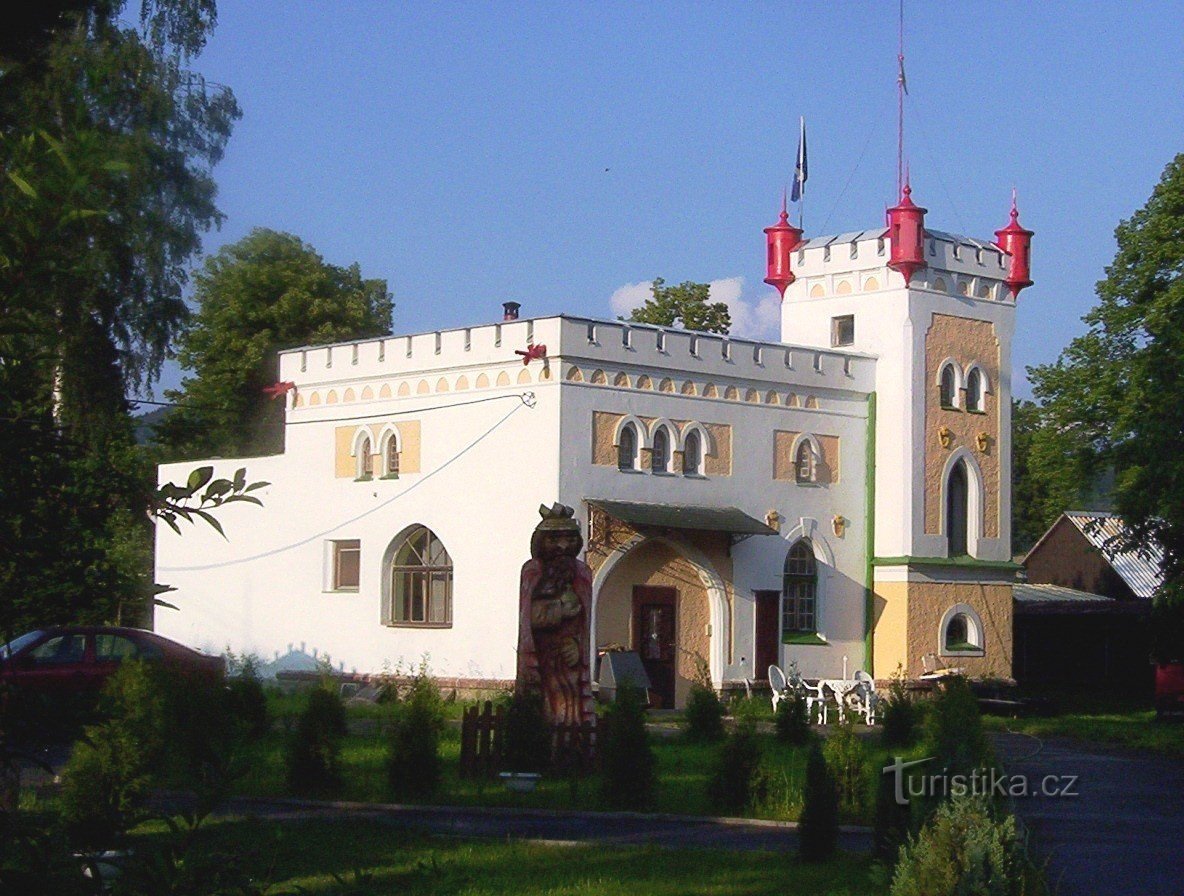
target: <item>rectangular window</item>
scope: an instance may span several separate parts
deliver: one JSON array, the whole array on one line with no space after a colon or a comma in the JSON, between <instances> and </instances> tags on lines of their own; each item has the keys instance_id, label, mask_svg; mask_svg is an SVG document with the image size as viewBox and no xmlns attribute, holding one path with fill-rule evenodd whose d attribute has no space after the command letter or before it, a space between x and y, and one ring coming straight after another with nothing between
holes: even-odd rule
<instances>
[{"instance_id":1,"label":"rectangular window","mask_svg":"<svg viewBox=\"0 0 1184 896\"><path fill-rule=\"evenodd\" d=\"M360 582L360 540L342 540L332 542L332 590L358 590Z\"/></svg>"},{"instance_id":2,"label":"rectangular window","mask_svg":"<svg viewBox=\"0 0 1184 896\"><path fill-rule=\"evenodd\" d=\"M844 315L846 316L833 317L831 321L831 329L832 347L851 346L855 340L854 315Z\"/></svg>"}]
</instances>

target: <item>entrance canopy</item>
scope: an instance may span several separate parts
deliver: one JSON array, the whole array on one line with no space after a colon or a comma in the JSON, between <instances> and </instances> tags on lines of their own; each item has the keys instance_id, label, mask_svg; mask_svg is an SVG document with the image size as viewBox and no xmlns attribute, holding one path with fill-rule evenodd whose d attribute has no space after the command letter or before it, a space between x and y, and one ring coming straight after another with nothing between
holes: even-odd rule
<instances>
[{"instance_id":1,"label":"entrance canopy","mask_svg":"<svg viewBox=\"0 0 1184 896\"><path fill-rule=\"evenodd\" d=\"M777 530L733 507L721 507L651 504L588 499L587 504L603 511L618 520L639 527L711 531L728 533L734 536L775 535Z\"/></svg>"}]
</instances>

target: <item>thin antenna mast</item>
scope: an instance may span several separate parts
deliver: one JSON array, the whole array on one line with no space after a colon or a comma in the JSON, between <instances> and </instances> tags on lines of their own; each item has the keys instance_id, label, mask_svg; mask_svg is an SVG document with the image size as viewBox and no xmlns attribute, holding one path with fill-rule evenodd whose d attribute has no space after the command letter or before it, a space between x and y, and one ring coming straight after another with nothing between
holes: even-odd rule
<instances>
[{"instance_id":1,"label":"thin antenna mast","mask_svg":"<svg viewBox=\"0 0 1184 896\"><path fill-rule=\"evenodd\" d=\"M904 97L907 92L907 85L904 68L904 0L900 0L899 9L899 38L898 61L898 153L897 176L897 198L901 195L904 182L903 145L904 135Z\"/></svg>"}]
</instances>

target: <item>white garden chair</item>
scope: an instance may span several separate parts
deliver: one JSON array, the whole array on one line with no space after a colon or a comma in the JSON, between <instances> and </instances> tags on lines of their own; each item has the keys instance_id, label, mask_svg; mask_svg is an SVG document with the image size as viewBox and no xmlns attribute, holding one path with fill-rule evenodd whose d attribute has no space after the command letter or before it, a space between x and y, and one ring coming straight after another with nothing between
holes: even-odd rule
<instances>
[{"instance_id":1,"label":"white garden chair","mask_svg":"<svg viewBox=\"0 0 1184 896\"><path fill-rule=\"evenodd\" d=\"M802 679L795 666L791 666L789 676L776 665L771 665L768 670L769 682L772 689L772 705L775 713L780 700L790 697L795 697L806 700L807 716L812 723L818 718L819 722L825 725L828 719L827 704L821 685L811 685Z\"/></svg>"},{"instance_id":2,"label":"white garden chair","mask_svg":"<svg viewBox=\"0 0 1184 896\"><path fill-rule=\"evenodd\" d=\"M853 705L853 709L864 716L865 723L870 726L875 724L876 712L880 699L876 691L874 679L870 674L863 670L856 670L853 677L859 683L859 687L851 694L857 697L857 703Z\"/></svg>"}]
</instances>

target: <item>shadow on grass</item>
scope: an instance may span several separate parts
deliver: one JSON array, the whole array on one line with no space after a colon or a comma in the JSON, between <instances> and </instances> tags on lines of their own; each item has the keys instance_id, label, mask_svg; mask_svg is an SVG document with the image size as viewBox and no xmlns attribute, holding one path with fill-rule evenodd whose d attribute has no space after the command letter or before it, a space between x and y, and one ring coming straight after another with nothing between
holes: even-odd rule
<instances>
[{"instance_id":1,"label":"shadow on grass","mask_svg":"<svg viewBox=\"0 0 1184 896\"><path fill-rule=\"evenodd\" d=\"M275 822L224 820L202 831L203 845L212 850L249 849L244 858L255 874L275 884L278 890L322 894L349 892L373 894L657 894L706 894L732 896L802 892L853 896L883 892L883 882L866 857L842 855L822 866L801 865L793 856L768 853L740 853L717 850L667 850L654 847L550 846L517 842L468 841L409 834L377 820ZM146 831L137 838L145 845L162 835Z\"/></svg>"}]
</instances>

